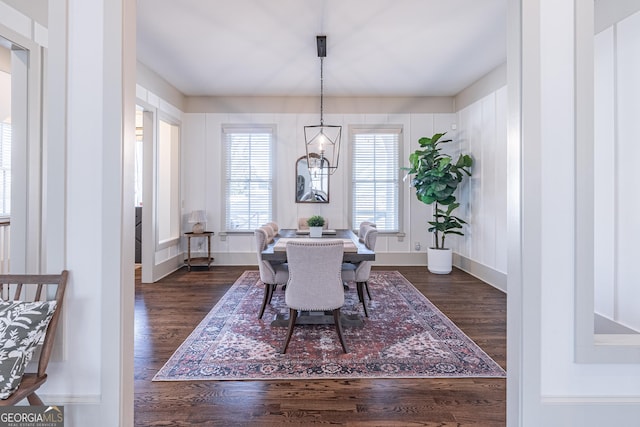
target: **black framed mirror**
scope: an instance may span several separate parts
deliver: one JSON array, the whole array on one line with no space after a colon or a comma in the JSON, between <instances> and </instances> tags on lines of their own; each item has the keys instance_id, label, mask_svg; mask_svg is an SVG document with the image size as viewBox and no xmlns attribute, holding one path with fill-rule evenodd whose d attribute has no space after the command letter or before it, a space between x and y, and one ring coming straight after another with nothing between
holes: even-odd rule
<instances>
[{"instance_id":1,"label":"black framed mirror","mask_svg":"<svg viewBox=\"0 0 640 427\"><path fill-rule=\"evenodd\" d=\"M311 164L309 164L307 157L303 156L298 159L296 163L296 187L295 191L296 203L329 203L329 161L325 158L321 158L318 154L310 153Z\"/></svg>"}]
</instances>

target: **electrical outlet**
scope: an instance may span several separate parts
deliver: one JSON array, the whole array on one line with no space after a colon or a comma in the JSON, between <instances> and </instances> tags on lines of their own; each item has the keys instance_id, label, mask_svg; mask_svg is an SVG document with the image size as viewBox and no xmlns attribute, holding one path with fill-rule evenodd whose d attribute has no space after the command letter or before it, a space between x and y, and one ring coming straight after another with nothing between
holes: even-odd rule
<instances>
[{"instance_id":1,"label":"electrical outlet","mask_svg":"<svg viewBox=\"0 0 640 427\"><path fill-rule=\"evenodd\" d=\"M415 245L414 246L416 251L419 251L421 249L421 245L420 242L415 242Z\"/></svg>"}]
</instances>

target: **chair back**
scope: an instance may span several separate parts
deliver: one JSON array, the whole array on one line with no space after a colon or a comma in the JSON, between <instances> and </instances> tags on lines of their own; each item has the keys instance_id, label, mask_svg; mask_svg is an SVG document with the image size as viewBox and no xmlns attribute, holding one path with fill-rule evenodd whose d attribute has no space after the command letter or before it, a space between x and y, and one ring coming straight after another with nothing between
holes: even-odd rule
<instances>
[{"instance_id":1,"label":"chair back","mask_svg":"<svg viewBox=\"0 0 640 427\"><path fill-rule=\"evenodd\" d=\"M277 223L273 222L268 222L264 225L270 226L275 234L277 234L279 230L279 227Z\"/></svg>"},{"instance_id":2,"label":"chair back","mask_svg":"<svg viewBox=\"0 0 640 427\"><path fill-rule=\"evenodd\" d=\"M0 275L0 297L1 301L16 302L21 301L26 302L49 301L56 301L55 309L47 326L42 343L36 373L23 373L23 380L10 397L0 401L1 406L13 405L27 397L31 405L42 405L42 402L35 392L46 380L47 376L46 371L53 348L57 328L61 314L68 276L68 271L64 270L59 274L8 274ZM51 292L50 286L55 286L55 293ZM31 379L24 380L27 376Z\"/></svg>"},{"instance_id":3,"label":"chair back","mask_svg":"<svg viewBox=\"0 0 640 427\"><path fill-rule=\"evenodd\" d=\"M363 242L367 248L371 250L375 250L378 232L377 228L370 226L366 226L365 229ZM358 264L355 273L356 277L356 281L368 281L370 274L373 262L371 261L363 261Z\"/></svg>"},{"instance_id":4,"label":"chair back","mask_svg":"<svg viewBox=\"0 0 640 427\"><path fill-rule=\"evenodd\" d=\"M344 291L341 276L341 270L344 247L343 241L333 240L313 241L300 239L287 242L286 248L289 271L289 278L285 292L285 302L290 308L298 310L318 311L333 310L341 307L344 303Z\"/></svg>"},{"instance_id":5,"label":"chair back","mask_svg":"<svg viewBox=\"0 0 640 427\"><path fill-rule=\"evenodd\" d=\"M361 242L364 242L365 234L369 227L376 227L376 224L372 222L368 221L364 221L360 223L360 224L358 232L358 237Z\"/></svg>"},{"instance_id":6,"label":"chair back","mask_svg":"<svg viewBox=\"0 0 640 427\"><path fill-rule=\"evenodd\" d=\"M363 242L367 248L371 250L375 250L376 240L377 242L378 231L376 227L374 226L369 226L365 228Z\"/></svg>"},{"instance_id":7,"label":"chair back","mask_svg":"<svg viewBox=\"0 0 640 427\"><path fill-rule=\"evenodd\" d=\"M276 233L275 229L269 224L271 223L264 223L260 228L264 229L267 234L266 246L274 241L274 237Z\"/></svg>"},{"instance_id":8,"label":"chair back","mask_svg":"<svg viewBox=\"0 0 640 427\"><path fill-rule=\"evenodd\" d=\"M262 259L262 252L270 242L269 239L269 230L263 226L254 231L255 240L257 255L257 261L259 269L261 281L265 283L274 283L276 273L271 263Z\"/></svg>"}]
</instances>

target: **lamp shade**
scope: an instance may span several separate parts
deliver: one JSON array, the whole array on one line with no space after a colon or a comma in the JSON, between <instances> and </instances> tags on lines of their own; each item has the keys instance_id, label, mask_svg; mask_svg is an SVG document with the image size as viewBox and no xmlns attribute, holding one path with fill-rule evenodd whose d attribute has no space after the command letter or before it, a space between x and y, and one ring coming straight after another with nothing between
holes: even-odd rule
<instances>
[{"instance_id":1,"label":"lamp shade","mask_svg":"<svg viewBox=\"0 0 640 427\"><path fill-rule=\"evenodd\" d=\"M194 224L192 228L192 233L201 233L205 230L204 222L205 224L207 219L206 216L206 212L203 210L196 210L192 211L189 217L188 222Z\"/></svg>"}]
</instances>

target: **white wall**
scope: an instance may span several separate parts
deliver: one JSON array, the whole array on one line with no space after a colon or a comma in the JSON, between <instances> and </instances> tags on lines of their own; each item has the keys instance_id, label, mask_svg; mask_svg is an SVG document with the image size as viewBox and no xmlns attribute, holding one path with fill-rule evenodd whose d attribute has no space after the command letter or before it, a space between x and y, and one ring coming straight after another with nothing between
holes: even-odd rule
<instances>
[{"instance_id":1,"label":"white wall","mask_svg":"<svg viewBox=\"0 0 640 427\"><path fill-rule=\"evenodd\" d=\"M167 210L158 210L157 204L160 196L160 189L158 176L158 140L160 128L158 120L162 119L178 126L181 131L178 140L179 147L184 147L182 133L182 111L139 83L136 87L137 103L142 106L151 123L147 123L145 118L143 137L144 152L143 171L142 245L142 283L149 283L154 282L176 270L182 266L183 260L181 241L181 231L177 230L178 240L171 240L161 245L157 227L158 221L163 220L162 215L166 221L170 220ZM181 175L178 170L173 177L163 176L171 180L170 184L177 186L174 212L181 217L178 222L184 229L185 217L182 200L180 195ZM178 153L173 153L177 155L175 160L179 163L182 156ZM189 164L180 164L179 169L189 168ZM144 84L150 83L147 79L142 79Z\"/></svg>"},{"instance_id":2,"label":"white wall","mask_svg":"<svg viewBox=\"0 0 640 427\"><path fill-rule=\"evenodd\" d=\"M221 125L227 123L275 124L277 128L276 157L276 201L274 205L274 219L281 228L296 228L297 218L317 213L327 217L331 228L349 228L350 182L349 175L348 126L366 124L391 124L403 126L401 166L408 166L408 154L417 148L417 140L423 136L429 136L436 132L448 131L455 135L456 115L451 113L391 114L325 114L325 123L343 125L342 151L338 170L330 179L330 204L294 203L296 159L305 154L302 133L304 125L317 121L317 114L271 113L222 114L218 113L188 113L183 116L184 142L183 154L184 188L184 209L186 213L198 209L206 209L208 217L207 228L217 233L213 240L214 263L239 265L255 263L254 238L252 234L219 234L224 231L222 222L224 189L221 138ZM426 230L430 212L429 208L416 200L413 190L405 182L403 192L404 215L402 219L404 236L379 236L376 248L379 265L391 264L426 265L426 247L432 242ZM416 252L415 245L418 241L422 248Z\"/></svg>"},{"instance_id":3,"label":"white wall","mask_svg":"<svg viewBox=\"0 0 640 427\"><path fill-rule=\"evenodd\" d=\"M70 281L65 301L67 350L65 361L50 364L50 383L43 393L44 400L65 404L66 425L74 427L93 425L103 426L130 425L133 418L133 253L134 245L133 164L135 120L135 42L135 24L130 4L125 1L86 0L81 2L57 0L50 2L50 65L46 79L53 94L47 107L47 116L50 120L46 164L48 181L59 196L47 202L48 230L52 233L47 242L48 269L64 267L70 270Z\"/></svg>"},{"instance_id":4,"label":"white wall","mask_svg":"<svg viewBox=\"0 0 640 427\"><path fill-rule=\"evenodd\" d=\"M640 204L640 198L633 196L638 192L637 161L640 156L640 121L638 117L640 104L640 11L596 35L595 55L596 59L595 166L595 256L598 261L595 266L595 312L622 325L640 332L640 311L638 307L640 296L636 270L637 242L640 238L640 224L636 217Z\"/></svg>"},{"instance_id":5,"label":"white wall","mask_svg":"<svg viewBox=\"0 0 640 427\"><path fill-rule=\"evenodd\" d=\"M207 227L216 233L212 241L215 264L254 264L253 235L224 233L222 221L224 196L221 139L221 125L238 123L275 124L277 129L276 158L276 202L274 206L274 220L283 228L295 228L298 217L319 213L328 218L331 227L348 229L350 196L348 126L364 124L395 124L403 126L401 166L408 166L408 155L418 147L418 138L445 131L454 141L447 149L452 155L460 152L471 153L475 160L472 178L465 181L460 192L460 216L470 223L465 228L466 237L450 236L448 243L456 253L455 265L506 291L506 92L503 66L472 86L465 98L467 106L456 114L445 112L424 113L356 114L350 113L325 115L325 122L344 126L339 170L330 178L330 204L294 204L294 169L296 160L304 154L302 126L317 121L317 113L238 113L194 112L183 114L183 190L185 214L198 209L206 209L208 217ZM426 248L432 244L432 236L427 230L432 208L416 200L414 191L406 182L402 191L404 214L402 221L402 235L380 235L376 248L378 265L426 265ZM235 110L254 108L257 102L238 99L231 102ZM213 109L210 103L198 99L198 106L204 109ZM205 252L204 242L194 242L196 252ZM342 100L342 108L348 109L353 102ZM262 109L269 110L264 99L259 103ZM273 101L277 105L282 105L282 101Z\"/></svg>"},{"instance_id":6,"label":"white wall","mask_svg":"<svg viewBox=\"0 0 640 427\"><path fill-rule=\"evenodd\" d=\"M17 213L16 224L29 216L29 226L26 231L16 228L12 245L21 246L29 262L20 268L33 272L57 272L67 268L70 272L61 325L62 334L49 366L47 383L38 392L46 403L65 405L65 426L94 426L130 425L133 418L133 324L122 319L133 319L133 263L123 262L133 258L133 207L126 209L122 201L133 195L132 182L126 179L127 169L132 172L132 148L122 142L127 131L133 139L134 126L127 119L126 105L133 106L135 63L133 52L123 40L135 40L130 11L123 2L49 0L49 30L0 0L0 31L2 35L30 49L29 67L38 73L36 79L29 78L29 135L35 141L29 148L28 163L20 158L13 167L30 172L19 177L28 184L22 192L29 201L27 214ZM48 3L39 1L31 5L41 11ZM41 51L46 76L40 75ZM26 238L37 244L24 246Z\"/></svg>"},{"instance_id":7,"label":"white wall","mask_svg":"<svg viewBox=\"0 0 640 427\"><path fill-rule=\"evenodd\" d=\"M468 222L464 229L465 237L453 237L453 248L462 258L460 262L464 269L483 278L506 292L507 254L507 127L507 87L503 87L492 92L458 112L458 128L456 153L468 153L473 157L474 163L471 176L459 187L461 205L459 209L460 216Z\"/></svg>"},{"instance_id":8,"label":"white wall","mask_svg":"<svg viewBox=\"0 0 640 427\"><path fill-rule=\"evenodd\" d=\"M509 2L522 15L522 32L511 30L509 34L510 40L519 41L518 50L509 49L514 72L509 76L509 86L522 96L510 97L510 117L516 121L510 124L509 148L515 155L509 169L516 188L510 187L521 198L509 200L510 224L518 226L509 230L510 242L508 312L508 406L511 424L529 426L589 426L637 424L640 414L640 359L624 363L576 363L576 289L586 284L576 282L576 219L580 214L576 209L576 149L580 143L576 138L576 53L576 34L585 34L576 31L576 23L583 25L594 19L576 20L576 6L590 3L570 0L524 0Z\"/></svg>"}]
</instances>

